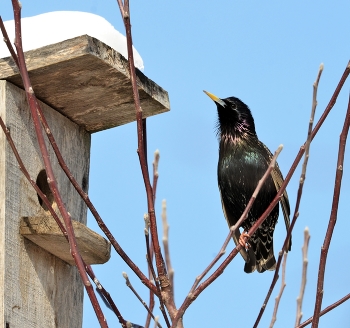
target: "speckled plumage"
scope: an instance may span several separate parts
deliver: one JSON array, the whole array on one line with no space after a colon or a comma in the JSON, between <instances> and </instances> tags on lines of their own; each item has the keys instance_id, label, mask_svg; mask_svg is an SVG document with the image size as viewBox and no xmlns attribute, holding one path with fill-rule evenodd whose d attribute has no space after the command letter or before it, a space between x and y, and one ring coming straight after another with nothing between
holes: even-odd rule
<instances>
[{"instance_id":1,"label":"speckled plumage","mask_svg":"<svg viewBox=\"0 0 350 328\"><path fill-rule=\"evenodd\" d=\"M258 139L255 130L254 120L248 107L238 98L232 97L220 99L211 94L206 92L217 104L218 118L219 157L218 166L218 182L224 214L229 226L234 225L239 219L250 199L259 181L266 171L272 159L272 155L268 148ZM262 225L249 240L251 247L248 251L242 249L241 254L245 261L244 271L248 273L255 271L262 272L275 269L276 262L273 250L273 235L279 214L279 208L277 204ZM283 177L277 164L262 187L246 219L241 226L247 232L271 203L283 181ZM288 230L290 209L287 193L284 191L281 201L286 227ZM241 233L237 230L233 238L237 245ZM291 246L290 241L289 250Z\"/></svg>"}]
</instances>

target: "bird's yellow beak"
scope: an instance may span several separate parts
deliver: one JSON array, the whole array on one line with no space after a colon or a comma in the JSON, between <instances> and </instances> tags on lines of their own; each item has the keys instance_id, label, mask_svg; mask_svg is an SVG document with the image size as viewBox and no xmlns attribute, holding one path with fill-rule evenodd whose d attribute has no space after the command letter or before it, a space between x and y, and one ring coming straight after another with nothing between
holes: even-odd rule
<instances>
[{"instance_id":1,"label":"bird's yellow beak","mask_svg":"<svg viewBox=\"0 0 350 328\"><path fill-rule=\"evenodd\" d=\"M207 94L213 101L219 104L223 107L227 106L226 105L224 101L223 101L219 98L213 94L204 90L202 91Z\"/></svg>"}]
</instances>

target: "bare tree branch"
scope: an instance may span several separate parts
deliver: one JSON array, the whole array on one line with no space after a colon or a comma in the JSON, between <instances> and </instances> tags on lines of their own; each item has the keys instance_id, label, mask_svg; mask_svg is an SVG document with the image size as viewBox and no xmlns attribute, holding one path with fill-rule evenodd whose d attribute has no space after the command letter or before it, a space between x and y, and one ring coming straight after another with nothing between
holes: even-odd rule
<instances>
[{"instance_id":1,"label":"bare tree branch","mask_svg":"<svg viewBox=\"0 0 350 328\"><path fill-rule=\"evenodd\" d=\"M301 286L299 295L297 298L297 310L295 327L299 326L302 316L302 303L304 295L307 278L307 273L308 259L307 254L308 256L308 247L310 238L309 229L306 227L304 231L304 244L302 248L303 265Z\"/></svg>"},{"instance_id":2,"label":"bare tree branch","mask_svg":"<svg viewBox=\"0 0 350 328\"><path fill-rule=\"evenodd\" d=\"M286 285L285 280L286 263L287 257L287 253L285 252L284 254L282 266L282 274L281 287L279 292L275 300L275 305L271 322L269 327L272 328L274 325L277 319L277 313L279 305L284 289Z\"/></svg>"},{"instance_id":3,"label":"bare tree branch","mask_svg":"<svg viewBox=\"0 0 350 328\"><path fill-rule=\"evenodd\" d=\"M174 300L171 296L171 289L169 280L166 271L158 237L156 217L155 213L153 192L150 180L145 149L145 142L144 140L145 128L142 115L143 113L140 102L136 76L136 71L134 63L132 35L131 31L130 14L129 1L127 0L122 1L118 0L118 3L125 27L127 43L128 57L129 70L132 87L135 106L138 142L138 153L141 170L146 190L148 211L150 222L150 226L151 236L160 286L161 286L161 293L160 297L162 297L171 317L174 317L177 311Z\"/></svg>"},{"instance_id":4,"label":"bare tree branch","mask_svg":"<svg viewBox=\"0 0 350 328\"><path fill-rule=\"evenodd\" d=\"M102 285L97 278L94 273L91 266L85 264L85 267L86 271L90 277L94 282L96 287L96 291L98 292L108 308L112 310L118 318L119 322L122 326L122 327L126 327L126 322L124 318L122 316L120 312L109 293Z\"/></svg>"},{"instance_id":5,"label":"bare tree branch","mask_svg":"<svg viewBox=\"0 0 350 328\"><path fill-rule=\"evenodd\" d=\"M332 236L337 219L337 216L339 201L341 186L343 171L343 167L345 151L346 142L350 123L350 94L349 96L348 107L345 119L344 124L340 137L339 144L338 157L334 189L332 207L328 226L323 245L321 249L320 262L319 266L318 277L315 306L313 318L312 323L312 327L314 328L318 327L319 320L321 309L324 290L324 281L325 269L329 247L331 242Z\"/></svg>"},{"instance_id":6,"label":"bare tree branch","mask_svg":"<svg viewBox=\"0 0 350 328\"><path fill-rule=\"evenodd\" d=\"M132 285L129 279L127 274L124 271L122 274L126 281L126 284L134 294L137 298L142 304L153 319L156 323L156 320L153 314L148 307L145 301L143 301L139 294L137 292ZM157 325L159 328L163 328L162 327L157 321Z\"/></svg>"},{"instance_id":7,"label":"bare tree branch","mask_svg":"<svg viewBox=\"0 0 350 328\"><path fill-rule=\"evenodd\" d=\"M174 272L173 268L171 264L169 246L169 242L168 244L169 238L169 226L167 220L166 204L166 200L162 200L162 213L163 233L163 238L164 254L166 262L166 265L170 283L171 285L171 294L174 299Z\"/></svg>"},{"instance_id":8,"label":"bare tree branch","mask_svg":"<svg viewBox=\"0 0 350 328\"><path fill-rule=\"evenodd\" d=\"M157 149L154 153L153 170L153 183L152 187L153 191L153 200L155 203L156 196L156 192L157 184L159 176L158 168L160 156L159 150Z\"/></svg>"},{"instance_id":9,"label":"bare tree branch","mask_svg":"<svg viewBox=\"0 0 350 328\"><path fill-rule=\"evenodd\" d=\"M346 301L350 299L350 293L348 294L336 302L325 308L325 309L320 312L320 316L322 316L332 310ZM308 325L312 322L313 317L311 317L297 327L295 328L302 328Z\"/></svg>"},{"instance_id":10,"label":"bare tree branch","mask_svg":"<svg viewBox=\"0 0 350 328\"><path fill-rule=\"evenodd\" d=\"M291 168L286 177L285 182L281 185L281 189L284 185L291 177L293 175L298 163L306 149L306 144L311 142L317 133L335 103L340 91L344 84L350 72L349 62L337 86L329 103L324 111L315 128L310 132L311 125L314 119L313 117L317 103L317 90L320 77L323 70L323 66L321 63L316 81L313 86L313 98L310 122L309 123L308 136L305 144L301 147ZM289 243L290 237L296 221L299 216L299 209L305 177L307 162L309 154L306 153L302 172L298 190L296 204L292 221L288 230L282 249L284 251ZM257 327L263 314L269 299L279 276L278 274L282 259L282 254L280 251L277 261L275 273L270 287L255 323L253 327ZM308 152L310 147L307 147Z\"/></svg>"},{"instance_id":11,"label":"bare tree branch","mask_svg":"<svg viewBox=\"0 0 350 328\"><path fill-rule=\"evenodd\" d=\"M0 15L0 28L3 36L3 40L7 46L14 61L17 67L19 67L19 64L17 54L16 54L12 45L10 41L2 19Z\"/></svg>"},{"instance_id":12,"label":"bare tree branch","mask_svg":"<svg viewBox=\"0 0 350 328\"><path fill-rule=\"evenodd\" d=\"M147 249L146 259L148 264L149 272L150 279L154 280L159 296L161 293L160 284L155 272L152 259L153 255L151 252L151 246L152 246L149 239L149 229L150 223L148 214L144 215L145 224L146 226L144 230L145 231L146 251ZM162 298L159 298L160 304L160 308L167 325L167 327L170 327L170 323L164 307L164 304ZM154 295L152 295L152 291L150 291L150 304L154 306ZM150 325L149 313L146 320L146 324Z\"/></svg>"}]
</instances>

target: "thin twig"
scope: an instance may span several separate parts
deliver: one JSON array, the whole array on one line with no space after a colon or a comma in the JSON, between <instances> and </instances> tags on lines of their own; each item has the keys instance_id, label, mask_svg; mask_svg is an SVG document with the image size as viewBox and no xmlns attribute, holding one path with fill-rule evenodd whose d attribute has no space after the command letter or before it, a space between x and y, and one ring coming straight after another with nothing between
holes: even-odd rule
<instances>
[{"instance_id":1,"label":"thin twig","mask_svg":"<svg viewBox=\"0 0 350 328\"><path fill-rule=\"evenodd\" d=\"M308 248L310 237L309 230L307 226L304 231L304 244L302 248L303 265L301 286L299 295L297 298L297 310L295 327L299 326L302 316L302 304L307 280L307 276L308 256L307 258L308 252Z\"/></svg>"},{"instance_id":2,"label":"thin twig","mask_svg":"<svg viewBox=\"0 0 350 328\"><path fill-rule=\"evenodd\" d=\"M322 63L319 68L318 74L316 80L313 85L313 90L312 105L309 124L308 127L307 139L304 145L301 147L298 155L302 156L302 151L306 152L305 153L301 176L299 181L299 185L294 213L293 217L284 242L282 249L279 253L279 258L278 256L275 272L269 289L267 295L261 308L255 323L253 327L257 327L260 320L265 310L273 290L279 277L279 271L282 259L283 252L287 249L292 231L299 215L299 210L303 188L306 175L306 170L309 156L310 146L312 140L318 130L316 130L317 126L320 126L320 122L323 122L322 117L326 117L325 113L326 113L328 108L331 108L330 104L335 102L336 97L334 96L339 88L337 95L340 91L339 84L331 100L314 130L312 132L312 127L313 125L315 112L317 104L317 93L319 81L324 67ZM342 81L344 74L343 76L340 81Z\"/></svg>"},{"instance_id":3,"label":"thin twig","mask_svg":"<svg viewBox=\"0 0 350 328\"><path fill-rule=\"evenodd\" d=\"M155 328L156 328L159 320L159 316L155 316L154 325Z\"/></svg>"},{"instance_id":4,"label":"thin twig","mask_svg":"<svg viewBox=\"0 0 350 328\"><path fill-rule=\"evenodd\" d=\"M155 204L157 185L159 175L158 171L158 167L160 155L159 154L159 150L156 150L154 154L153 169L153 182L152 186L153 194L153 200ZM154 293L150 289L149 296L149 307L151 311L152 313L154 308L155 302L154 297ZM146 247L147 247L151 248L146 252L149 254L149 258L152 264L153 264L153 258L154 252L153 254L152 242L151 244L147 238L146 243ZM146 322L145 324L145 328L149 328L151 319L151 315L147 314ZM148 222L147 231L149 231L149 219L147 215ZM149 267L149 275L150 279L152 279L151 275L151 271ZM153 279L155 279L154 276Z\"/></svg>"},{"instance_id":5,"label":"thin twig","mask_svg":"<svg viewBox=\"0 0 350 328\"><path fill-rule=\"evenodd\" d=\"M134 62L130 15L129 0L124 0L124 4L121 0L117 0L124 23L126 33L129 70L135 107L137 127L138 145L138 153L141 170L145 186L147 201L148 212L150 220L150 229L152 242L159 282L161 287L161 294L158 298L162 298L161 303L164 302L167 308L171 318L173 318L177 311L174 300L171 296L171 286L166 271L158 237L157 224L154 206L154 200L152 187L150 181L145 149L145 140L144 142L145 127L143 119L143 112L141 106L137 83L136 72Z\"/></svg>"},{"instance_id":6,"label":"thin twig","mask_svg":"<svg viewBox=\"0 0 350 328\"><path fill-rule=\"evenodd\" d=\"M152 313L153 313L154 307L155 305L154 294L150 289L149 294L150 292L149 304L149 308ZM148 312L148 314L146 319L145 328L149 328L151 320L151 316Z\"/></svg>"},{"instance_id":7,"label":"thin twig","mask_svg":"<svg viewBox=\"0 0 350 328\"><path fill-rule=\"evenodd\" d=\"M274 325L277 319L277 314L279 305L284 289L286 285L285 280L286 263L287 257L287 252L284 253L282 268L282 274L281 287L279 292L275 300L275 305L271 322L269 327L272 328Z\"/></svg>"},{"instance_id":8,"label":"thin twig","mask_svg":"<svg viewBox=\"0 0 350 328\"><path fill-rule=\"evenodd\" d=\"M350 293L348 294L336 302L330 305L320 312L320 316L322 316L332 310L346 301L350 299ZM297 327L295 328L302 328L308 325L312 322L313 316L306 320L306 321L302 323Z\"/></svg>"},{"instance_id":9,"label":"thin twig","mask_svg":"<svg viewBox=\"0 0 350 328\"><path fill-rule=\"evenodd\" d=\"M2 19L0 15L0 28L3 36L3 40L7 46L10 53L17 67L19 67L19 64L17 54L16 54L12 45L10 41Z\"/></svg>"},{"instance_id":10,"label":"thin twig","mask_svg":"<svg viewBox=\"0 0 350 328\"><path fill-rule=\"evenodd\" d=\"M151 273L154 278L155 283L159 294L161 294L161 289L158 278L156 276L156 272L155 274L154 268L150 259L149 254L148 255L147 253L146 258L148 262L148 265L151 271ZM164 302L163 304L162 298L159 298L160 305L160 309L168 327L170 327L170 322L167 315L164 306ZM149 242L148 235L146 235L146 239L149 244Z\"/></svg>"},{"instance_id":11,"label":"thin twig","mask_svg":"<svg viewBox=\"0 0 350 328\"><path fill-rule=\"evenodd\" d=\"M142 299L136 291L132 285L129 279L127 274L124 271L122 274L126 281L126 284L131 290L138 299L142 304L153 319L155 322L155 318L153 314L148 307L145 301L142 300ZM157 321L157 325L159 328L163 328L162 327Z\"/></svg>"},{"instance_id":12,"label":"thin twig","mask_svg":"<svg viewBox=\"0 0 350 328\"><path fill-rule=\"evenodd\" d=\"M156 195L156 192L157 184L159 176L158 168L160 156L160 154L158 148L154 153L153 170L153 183L152 187L153 191L153 200L155 204Z\"/></svg>"},{"instance_id":13,"label":"thin twig","mask_svg":"<svg viewBox=\"0 0 350 328\"><path fill-rule=\"evenodd\" d=\"M332 236L335 226L337 220L337 216L339 201L343 171L343 167L345 151L346 142L350 123L350 96L349 94L348 106L343 128L340 136L339 145L338 156L334 189L332 206L331 211L330 218L324 242L321 251L317 285L315 306L312 324L313 328L319 327L318 326L321 309L324 290L324 281L325 269L329 247L331 242Z\"/></svg>"},{"instance_id":14,"label":"thin twig","mask_svg":"<svg viewBox=\"0 0 350 328\"><path fill-rule=\"evenodd\" d=\"M173 321L173 327L175 327L174 322L183 316L184 313L188 307L208 285L209 285L220 275L241 249L241 245L237 245L231 252L215 272L207 280L200 284L193 294L187 296L187 297L179 309L177 314ZM295 171L304 153L305 149L302 145L291 167L274 199L269 206L253 226L248 233L249 235L253 235L256 230L266 218L279 201L284 191ZM315 127L312 132L311 139L313 139L322 125L336 101L340 91L342 88L350 72L350 61L346 67L329 103ZM287 249L287 246L293 226L293 222L292 222L287 234L283 249ZM256 326L261 317L260 313L257 321Z\"/></svg>"},{"instance_id":15,"label":"thin twig","mask_svg":"<svg viewBox=\"0 0 350 328\"><path fill-rule=\"evenodd\" d=\"M145 235L146 249L147 253L146 257L148 266L149 280L155 282L156 278L157 277L153 276L154 271L153 264L153 253L151 253L151 245L149 237L149 228L150 226L149 215L147 214L144 215L145 226L144 231ZM154 313L153 312L154 307L155 303L154 298L154 294L151 289L149 292L150 294L149 302L149 306L150 312ZM149 328L151 319L151 317L150 313L148 313L146 319L145 328ZM156 287L160 293L159 287L156 286Z\"/></svg>"},{"instance_id":16,"label":"thin twig","mask_svg":"<svg viewBox=\"0 0 350 328\"><path fill-rule=\"evenodd\" d=\"M171 264L169 246L169 227L167 219L167 213L166 208L167 210L166 204L166 200L162 200L162 212L163 234L163 239L164 253L169 280L171 285L171 294L174 299L174 270Z\"/></svg>"},{"instance_id":17,"label":"thin twig","mask_svg":"<svg viewBox=\"0 0 350 328\"><path fill-rule=\"evenodd\" d=\"M159 295L161 295L161 291L159 281L157 277L153 266L153 262L152 260L153 254L151 254L151 244L149 238L149 230L150 224L149 215L145 213L144 217L145 223L145 227L144 231L145 233L146 249L147 251L146 258L148 265L149 271L149 275L150 279L154 279L154 280L158 294ZM164 304L162 298L159 298L160 304L160 308L167 325L167 327L170 327L170 323L164 307ZM153 301L152 303L152 299L150 299L150 306L153 303L153 307L151 308L153 312L154 302L154 298L153 296ZM148 315L145 323L150 322L149 315L148 313ZM152 294L150 294L150 297L152 297Z\"/></svg>"},{"instance_id":18,"label":"thin twig","mask_svg":"<svg viewBox=\"0 0 350 328\"><path fill-rule=\"evenodd\" d=\"M307 136L307 140L305 144L305 152L304 161L302 167L302 171L301 175L299 188L300 192L300 196L298 191L298 197L299 202L297 204L295 212L299 214L299 203L301 198L302 190L303 185L306 177L306 170L308 162L311 141L312 131L317 103L317 96L318 86L324 67L323 63L322 63L319 68L318 74L316 80L313 85L313 91L312 106L309 124L308 132Z\"/></svg>"},{"instance_id":19,"label":"thin twig","mask_svg":"<svg viewBox=\"0 0 350 328\"><path fill-rule=\"evenodd\" d=\"M124 318L122 316L120 312L109 293L102 285L95 275L93 271L91 266L85 264L86 271L91 278L94 282L96 287L96 290L99 294L105 303L107 307L113 311L117 317L122 327L126 327L126 322Z\"/></svg>"}]
</instances>

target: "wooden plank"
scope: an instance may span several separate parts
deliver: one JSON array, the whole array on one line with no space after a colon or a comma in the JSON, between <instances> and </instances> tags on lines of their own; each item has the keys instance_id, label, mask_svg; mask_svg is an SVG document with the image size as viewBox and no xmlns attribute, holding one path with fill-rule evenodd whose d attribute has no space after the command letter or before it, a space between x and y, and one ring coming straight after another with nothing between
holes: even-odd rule
<instances>
[{"instance_id":1,"label":"wooden plank","mask_svg":"<svg viewBox=\"0 0 350 328\"><path fill-rule=\"evenodd\" d=\"M20 225L20 234L52 254L71 265L75 265L75 263L70 252L69 244L54 219L50 216L46 215L41 217L27 217L21 218ZM78 248L86 264L101 264L105 263L110 259L111 251L111 244L104 238L81 223L76 221L72 220L73 227L75 234Z\"/></svg>"},{"instance_id":2,"label":"wooden plank","mask_svg":"<svg viewBox=\"0 0 350 328\"><path fill-rule=\"evenodd\" d=\"M91 133L128 123L135 120L135 111L129 74L127 66L127 60L120 54L97 39L85 35L30 51L25 53L27 66L34 90L38 98ZM143 116L147 117L170 110L168 93L137 69L137 75L141 104L143 111ZM12 58L0 59L0 79L5 79L18 86L23 88L22 81Z\"/></svg>"},{"instance_id":3,"label":"wooden plank","mask_svg":"<svg viewBox=\"0 0 350 328\"><path fill-rule=\"evenodd\" d=\"M0 328L7 325L12 328L33 327L62 328L70 327L77 328L82 327L83 294L83 286L77 269L44 250L19 234L20 217L38 217L47 216L47 212L40 204L37 194L23 175L9 146L2 131L0 131L0 316ZM6 81L0 81L0 115L11 132L12 137L31 177L36 180L44 167L24 91ZM70 120L48 106L40 103L58 145L73 175L86 191L88 191L90 146L91 135ZM87 209L83 201L72 186L59 165L51 148L47 144L50 158L60 191L68 210L77 221L86 224Z\"/></svg>"}]
</instances>

